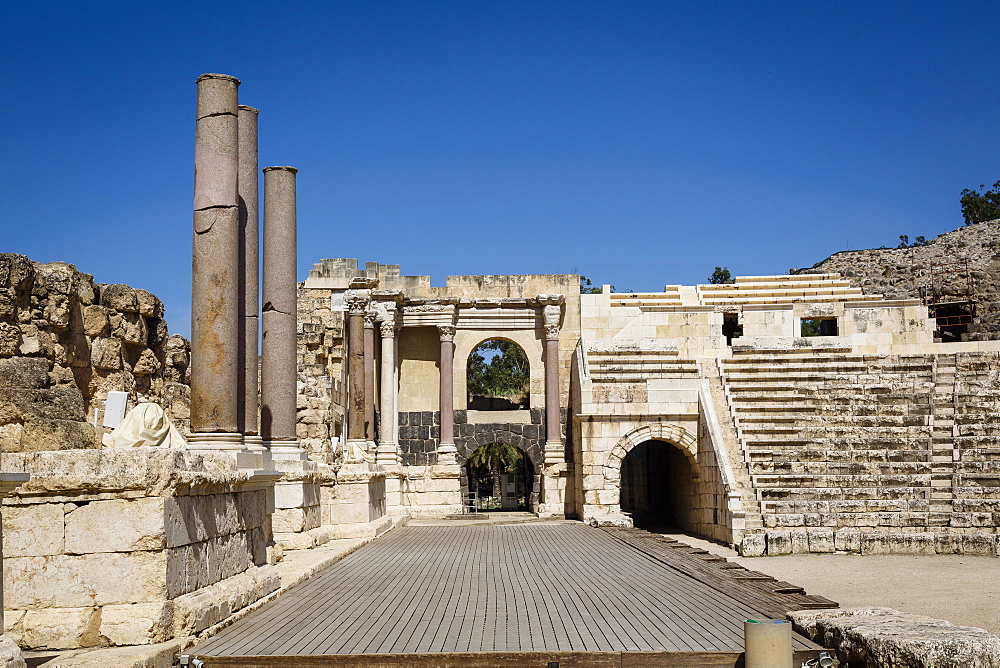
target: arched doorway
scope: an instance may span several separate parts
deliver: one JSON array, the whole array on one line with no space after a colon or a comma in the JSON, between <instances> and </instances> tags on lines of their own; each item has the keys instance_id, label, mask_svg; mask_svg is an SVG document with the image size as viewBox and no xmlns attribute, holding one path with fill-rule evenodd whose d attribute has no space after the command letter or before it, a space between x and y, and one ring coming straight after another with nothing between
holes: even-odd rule
<instances>
[{"instance_id":1,"label":"arched doorway","mask_svg":"<svg viewBox=\"0 0 1000 668\"><path fill-rule=\"evenodd\" d=\"M505 443L497 442L478 447L468 458L465 465L466 478L469 492L475 494L478 511L531 511L534 486L534 467L528 455L519 448Z\"/></svg>"},{"instance_id":2,"label":"arched doorway","mask_svg":"<svg viewBox=\"0 0 1000 668\"><path fill-rule=\"evenodd\" d=\"M622 512L630 514L636 526L649 529L672 527L693 531L696 524L693 514L694 506L694 473L686 455L681 449L671 443L660 440L646 440L632 448L622 461L621 468L620 504Z\"/></svg>"},{"instance_id":3,"label":"arched doorway","mask_svg":"<svg viewBox=\"0 0 1000 668\"><path fill-rule=\"evenodd\" d=\"M466 370L467 390L467 409L472 410L486 411L509 410L526 410L529 406L530 371L527 356L522 348L514 342L504 339L495 338L484 341L475 347L468 357Z\"/></svg>"}]
</instances>

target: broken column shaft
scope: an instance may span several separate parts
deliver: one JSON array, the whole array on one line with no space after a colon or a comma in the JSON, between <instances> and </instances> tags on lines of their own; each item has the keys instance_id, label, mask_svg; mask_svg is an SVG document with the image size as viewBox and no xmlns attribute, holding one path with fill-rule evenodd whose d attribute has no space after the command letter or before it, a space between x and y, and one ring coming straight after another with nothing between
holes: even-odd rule
<instances>
[{"instance_id":1,"label":"broken column shaft","mask_svg":"<svg viewBox=\"0 0 1000 668\"><path fill-rule=\"evenodd\" d=\"M257 131L258 109L240 104L238 111L239 126L238 131L239 160L238 191L240 242L240 255L239 266L241 270L239 309L240 334L239 347L241 362L238 367L239 385L237 396L239 404L239 430L244 436L244 442L248 448L260 449L258 365L259 327L259 271L258 146Z\"/></svg>"},{"instance_id":2,"label":"broken column shaft","mask_svg":"<svg viewBox=\"0 0 1000 668\"><path fill-rule=\"evenodd\" d=\"M220 74L204 74L197 80L198 90L195 157L194 228L192 276L192 319L191 409L192 449L241 449L243 440L238 432L237 370L242 358L239 352L239 215L237 198L238 170L238 114L237 91L240 81L234 77Z\"/></svg>"},{"instance_id":3,"label":"broken column shaft","mask_svg":"<svg viewBox=\"0 0 1000 668\"><path fill-rule=\"evenodd\" d=\"M298 446L296 435L296 383L297 377L296 322L297 289L296 270L296 168L282 166L264 168L264 207L262 319L263 334L261 372L261 432L265 445L270 451L273 459L305 459L305 454Z\"/></svg>"}]
</instances>

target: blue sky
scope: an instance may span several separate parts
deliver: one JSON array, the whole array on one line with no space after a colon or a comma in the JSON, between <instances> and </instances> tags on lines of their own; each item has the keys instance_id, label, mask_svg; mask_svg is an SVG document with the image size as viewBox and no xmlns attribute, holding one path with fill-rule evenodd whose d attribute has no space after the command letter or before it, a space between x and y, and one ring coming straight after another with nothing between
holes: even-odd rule
<instances>
[{"instance_id":1,"label":"blue sky","mask_svg":"<svg viewBox=\"0 0 1000 668\"><path fill-rule=\"evenodd\" d=\"M401 265L405 274L430 274L436 285L457 274L582 272L596 282L638 291L661 289L665 283L703 283L717 264L737 274L770 274L812 264L839 250L896 245L900 234L934 236L961 225L957 193L1000 178L994 135L1000 101L996 40L1000 3L760 2L423 2L4 3L0 9L2 154L6 167L0 186L0 251L23 253L38 261L68 260L105 283L123 282L150 290L165 300L171 332L189 333L194 80L203 72L224 72L241 78L240 102L259 107L261 164L299 167L299 278L321 257L348 257Z\"/></svg>"}]
</instances>

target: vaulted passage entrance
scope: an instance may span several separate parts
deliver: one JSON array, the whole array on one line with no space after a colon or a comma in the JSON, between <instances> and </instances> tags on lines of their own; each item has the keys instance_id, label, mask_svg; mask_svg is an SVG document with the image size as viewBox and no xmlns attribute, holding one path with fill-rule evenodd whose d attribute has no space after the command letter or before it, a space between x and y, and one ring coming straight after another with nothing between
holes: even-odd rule
<instances>
[{"instance_id":1,"label":"vaulted passage entrance","mask_svg":"<svg viewBox=\"0 0 1000 668\"><path fill-rule=\"evenodd\" d=\"M470 455L466 463L466 472L469 492L473 494L470 500L481 511L531 511L531 498L534 482L534 468L528 456L517 447L499 442L481 446Z\"/></svg>"},{"instance_id":2,"label":"vaulted passage entrance","mask_svg":"<svg viewBox=\"0 0 1000 668\"><path fill-rule=\"evenodd\" d=\"M691 466L683 452L671 443L657 440L648 440L632 448L623 460L621 467L621 496L620 503L622 511L631 515L636 526L649 529L664 527L673 527L694 531L693 502L694 484Z\"/></svg>"}]
</instances>

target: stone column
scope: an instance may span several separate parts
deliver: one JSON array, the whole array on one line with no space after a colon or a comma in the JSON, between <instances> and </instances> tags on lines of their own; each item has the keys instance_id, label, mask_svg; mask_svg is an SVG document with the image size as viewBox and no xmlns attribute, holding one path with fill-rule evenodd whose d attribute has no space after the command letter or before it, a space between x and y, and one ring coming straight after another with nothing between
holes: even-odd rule
<instances>
[{"instance_id":1,"label":"stone column","mask_svg":"<svg viewBox=\"0 0 1000 668\"><path fill-rule=\"evenodd\" d=\"M559 319L561 312L560 305L545 305L543 313L545 336L545 395L546 427L545 464L557 463L563 459L560 417L559 386L559 360L558 351L560 326Z\"/></svg>"},{"instance_id":2,"label":"stone column","mask_svg":"<svg viewBox=\"0 0 1000 668\"><path fill-rule=\"evenodd\" d=\"M395 332L396 324L394 320L386 319L380 324L381 342L381 379L380 414L381 418L379 434L379 442L376 454L377 461L388 464L395 464L399 463L396 434L398 426L398 419L396 415L395 354Z\"/></svg>"},{"instance_id":3,"label":"stone column","mask_svg":"<svg viewBox=\"0 0 1000 668\"><path fill-rule=\"evenodd\" d=\"M375 449L375 364L374 353L375 346L374 333L377 315L376 311L366 311L364 315L364 374L365 378L364 395L364 415L366 448L369 452Z\"/></svg>"},{"instance_id":4,"label":"stone column","mask_svg":"<svg viewBox=\"0 0 1000 668\"><path fill-rule=\"evenodd\" d=\"M296 270L296 168L282 166L264 168L263 302L262 309L263 340L261 368L261 435L274 460L303 460L307 458L296 437L296 383L297 379L296 322L297 289Z\"/></svg>"},{"instance_id":5,"label":"stone column","mask_svg":"<svg viewBox=\"0 0 1000 668\"><path fill-rule=\"evenodd\" d=\"M238 78L221 74L205 74L198 79L193 220L194 226L192 276L191 433L189 444L194 451L241 451L243 447L238 421L238 369L242 360L239 350L239 213L237 201L238 175Z\"/></svg>"},{"instance_id":6,"label":"stone column","mask_svg":"<svg viewBox=\"0 0 1000 668\"><path fill-rule=\"evenodd\" d=\"M439 389L440 438L437 450L438 458L438 464L457 464L457 449L454 442L454 409L453 366L455 326L441 324L438 328L440 340L440 378Z\"/></svg>"},{"instance_id":7,"label":"stone column","mask_svg":"<svg viewBox=\"0 0 1000 668\"><path fill-rule=\"evenodd\" d=\"M356 463L364 460L366 433L364 418L365 379L364 374L364 313L369 303L368 297L355 290L346 290L345 295L345 304L347 309L348 377L347 416L346 462Z\"/></svg>"},{"instance_id":8,"label":"stone column","mask_svg":"<svg viewBox=\"0 0 1000 668\"><path fill-rule=\"evenodd\" d=\"M240 320L239 349L242 360L238 368L238 427L243 436L244 445L248 450L264 453L259 426L258 368L259 364L259 274L258 143L257 132L258 110L241 104L238 108L238 199L240 242L239 268L241 272L239 287Z\"/></svg>"}]
</instances>

